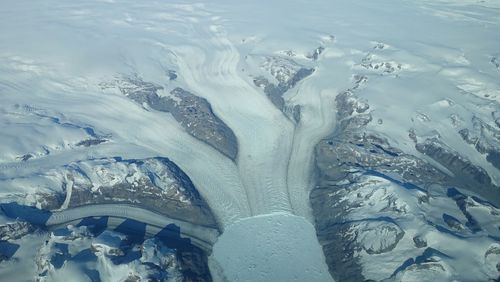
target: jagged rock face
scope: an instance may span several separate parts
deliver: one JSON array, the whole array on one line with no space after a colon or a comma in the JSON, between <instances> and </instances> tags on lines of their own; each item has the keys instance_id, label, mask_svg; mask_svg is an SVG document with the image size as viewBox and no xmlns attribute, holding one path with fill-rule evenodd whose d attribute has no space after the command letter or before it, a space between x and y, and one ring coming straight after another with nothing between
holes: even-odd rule
<instances>
[{"instance_id":1,"label":"jagged rock face","mask_svg":"<svg viewBox=\"0 0 500 282\"><path fill-rule=\"evenodd\" d=\"M179 87L172 90L168 95L164 96L158 95L158 91L163 90L163 87L152 83L146 82L139 78L128 78L128 79L117 81L118 87L123 94L141 105L146 106L157 111L168 112L180 123L189 134L211 146L226 156L235 161L238 153L238 144L237 139L232 130L213 112L210 104L207 100Z\"/></svg>"},{"instance_id":2,"label":"jagged rock face","mask_svg":"<svg viewBox=\"0 0 500 282\"><path fill-rule=\"evenodd\" d=\"M38 276L37 281L50 281L61 279L67 270L77 268L80 276L94 280L99 279L103 280L108 279L123 281L212 281L208 268L206 255L200 250L196 248L181 251L169 248L164 242L157 238L150 238L143 241L134 241L127 235L107 230L96 234L92 229L85 226L75 227L70 227L56 230L49 234L44 245L36 253L35 258Z\"/></svg>"},{"instance_id":3,"label":"jagged rock face","mask_svg":"<svg viewBox=\"0 0 500 282\"><path fill-rule=\"evenodd\" d=\"M0 241L5 241L18 239L22 237L35 231L36 227L26 222L12 222L14 223L9 223L4 225L0 225Z\"/></svg>"}]
</instances>

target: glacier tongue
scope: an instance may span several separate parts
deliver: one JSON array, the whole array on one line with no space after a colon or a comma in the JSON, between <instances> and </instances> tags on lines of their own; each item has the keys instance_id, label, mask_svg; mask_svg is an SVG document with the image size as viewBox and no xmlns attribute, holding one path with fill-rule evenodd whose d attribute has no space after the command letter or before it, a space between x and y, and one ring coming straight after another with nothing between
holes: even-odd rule
<instances>
[{"instance_id":1,"label":"glacier tongue","mask_svg":"<svg viewBox=\"0 0 500 282\"><path fill-rule=\"evenodd\" d=\"M330 275L316 237L316 233L313 225L303 218L284 213L273 213L266 215L257 216L241 220L229 226L214 246L211 267L212 274L222 280L225 278L229 281L321 281L333 281ZM216 266L222 266L223 272Z\"/></svg>"}]
</instances>

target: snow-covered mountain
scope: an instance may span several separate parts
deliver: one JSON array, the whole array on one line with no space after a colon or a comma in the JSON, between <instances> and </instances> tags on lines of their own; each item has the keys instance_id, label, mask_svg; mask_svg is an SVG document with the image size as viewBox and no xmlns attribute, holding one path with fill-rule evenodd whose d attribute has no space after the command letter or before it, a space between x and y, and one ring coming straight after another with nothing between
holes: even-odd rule
<instances>
[{"instance_id":1,"label":"snow-covered mountain","mask_svg":"<svg viewBox=\"0 0 500 282\"><path fill-rule=\"evenodd\" d=\"M500 5L494 0L271 1L139 1L119 0L51 1L3 0L0 12L0 280L19 281L361 281L494 281L500 279Z\"/></svg>"}]
</instances>

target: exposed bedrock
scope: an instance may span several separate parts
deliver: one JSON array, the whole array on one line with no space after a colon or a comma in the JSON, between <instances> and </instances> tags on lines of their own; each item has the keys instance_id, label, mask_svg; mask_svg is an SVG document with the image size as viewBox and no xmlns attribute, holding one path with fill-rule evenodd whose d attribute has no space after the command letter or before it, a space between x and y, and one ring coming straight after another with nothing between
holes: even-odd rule
<instances>
[{"instance_id":1,"label":"exposed bedrock","mask_svg":"<svg viewBox=\"0 0 500 282\"><path fill-rule=\"evenodd\" d=\"M196 189L188 176L174 163L166 158L150 158L152 159L136 160L106 159L77 163L69 166L67 170L62 172L65 177L63 184L67 193L66 198L67 206L62 208L70 208L92 204L130 204L149 209L172 218L187 221L195 224L217 228L217 223L209 207Z\"/></svg>"},{"instance_id":2,"label":"exposed bedrock","mask_svg":"<svg viewBox=\"0 0 500 282\"><path fill-rule=\"evenodd\" d=\"M306 56L306 57L315 61L319 59L320 55L322 54L325 49L323 46L319 46L311 53Z\"/></svg>"},{"instance_id":3,"label":"exposed bedrock","mask_svg":"<svg viewBox=\"0 0 500 282\"><path fill-rule=\"evenodd\" d=\"M256 86L261 87L272 103L286 115L297 122L300 120L300 106L296 105L293 107L287 107L286 102L283 96L285 93L294 87L301 81L311 75L316 70L313 68L308 68L300 65L290 59L275 57L271 57L266 60L264 66L270 73L276 82L269 81L265 76L257 76L253 81ZM316 50L316 59L323 50Z\"/></svg>"},{"instance_id":4,"label":"exposed bedrock","mask_svg":"<svg viewBox=\"0 0 500 282\"><path fill-rule=\"evenodd\" d=\"M13 222L2 225L0 225L0 241L6 241L11 240L18 239L22 237L35 231L36 227L31 224L27 222L19 221L15 222Z\"/></svg>"},{"instance_id":5,"label":"exposed bedrock","mask_svg":"<svg viewBox=\"0 0 500 282\"><path fill-rule=\"evenodd\" d=\"M0 211L0 263L10 260L18 250L20 246L18 243L19 239L23 238L25 236L39 231L37 227L27 222L20 221L4 222L3 217L4 215L2 211Z\"/></svg>"},{"instance_id":6,"label":"exposed bedrock","mask_svg":"<svg viewBox=\"0 0 500 282\"><path fill-rule=\"evenodd\" d=\"M54 255L43 258L45 251L38 253L43 257L37 259L41 278L46 277L47 267L51 271L57 271L64 263L79 262L83 257L88 262L100 257L105 260L110 260L116 265L127 264L137 260L133 265L144 263L152 255L147 253L149 247L165 249L170 249L166 254L155 251L155 263L167 260L172 261L167 264L160 264L156 266L148 263L144 264L146 273L142 273L150 278L157 275L176 275L183 281L212 281L208 266L207 256L211 253L211 249L218 236L218 230L199 226L184 222L170 219L159 214L131 206L121 206L117 204L85 206L54 213L13 203L0 205L3 212L8 216L19 221L0 227L0 261L9 259L14 256L19 247L17 243L25 236L37 231L42 237L46 234L44 230L49 229L50 233L49 237L57 240L56 246L64 247L69 245L76 240L80 242L75 248L81 247L82 240L90 240L97 239L98 245L92 244L89 249L83 250L75 255L70 254L62 249L55 250ZM114 247L101 246L110 238L109 235L99 238L104 230L108 230L121 233L115 236L123 241ZM167 267L171 272L174 268L173 262L178 273L165 273L161 270ZM48 240L43 248L53 245ZM60 240L68 242L61 245Z\"/></svg>"},{"instance_id":7,"label":"exposed bedrock","mask_svg":"<svg viewBox=\"0 0 500 282\"><path fill-rule=\"evenodd\" d=\"M333 277L338 281L363 281L369 277L364 277L362 273L362 265L357 254L362 251L370 255L390 252L396 247L405 233L391 217L373 218L369 212L366 218L353 219L351 214L355 208L362 209L366 204L362 201L376 201L371 199L372 193L362 194L365 188L356 186L362 176L374 176L396 182L411 189L421 189L412 183L422 183L426 181L437 181L446 177L417 158L405 154L387 144L379 137L367 134L360 136L351 136L352 140L347 142L331 139L320 142L316 147L317 185L311 192L310 197L318 238L323 248L329 269ZM406 213L406 208L398 204L398 199L392 196L383 197L386 202L378 209L394 216ZM348 203L345 197L359 197L359 203ZM405 180L392 179L389 175L398 176ZM426 201L426 197L422 195L421 201Z\"/></svg>"},{"instance_id":8,"label":"exposed bedrock","mask_svg":"<svg viewBox=\"0 0 500 282\"><path fill-rule=\"evenodd\" d=\"M499 203L499 188L493 185L490 176L482 168L475 165L438 141L429 139L416 145L417 150L451 171L455 175L448 175L439 167L421 157L410 155L395 147L383 136L367 129L367 125L373 121L368 103L356 96L356 86L337 95L337 126L334 133L317 144L315 149L316 185L310 194L310 198L318 239L323 248L330 273L338 281L363 281L379 274L365 268L367 260L393 256L401 260L405 250L422 254L396 265L393 270L375 280L409 277L416 271L432 272L434 268L444 271L445 263L432 263L424 258L432 254L447 259L446 255L429 247L422 253L421 249L432 245L423 234L414 233L415 223L460 238L483 232L486 237L499 231L493 228L486 232L479 224L472 208L479 204L456 190L470 191L494 203ZM435 197L451 202L448 207L455 216L443 212L435 216ZM456 187L443 194L433 195L432 187ZM491 128L482 127L478 122L478 134L488 135L492 132ZM494 147L483 138L485 152ZM416 214L424 218L415 221ZM486 203L484 207L495 209Z\"/></svg>"},{"instance_id":9,"label":"exposed bedrock","mask_svg":"<svg viewBox=\"0 0 500 282\"><path fill-rule=\"evenodd\" d=\"M219 234L217 222L209 207L189 178L176 164L166 158L128 159L114 158L94 159L76 162L50 170L44 176L62 189L53 189L64 193L36 194L38 208L12 203L0 203L1 209L7 217L20 220L6 225L0 225L0 254L7 254L6 259L14 255L18 246L9 242L18 239L33 232L40 227L42 231L48 228L53 232L68 225L84 226L97 230L113 230L124 234L139 245L147 238L159 238L170 248L176 250L176 260L180 265L184 281L211 281L207 263L207 258ZM135 251L128 255L126 249L124 254L111 258L120 261L128 259Z\"/></svg>"},{"instance_id":10,"label":"exposed bedrock","mask_svg":"<svg viewBox=\"0 0 500 282\"><path fill-rule=\"evenodd\" d=\"M356 97L352 90L347 90L336 97L338 125L334 137L322 140L316 147L315 152L317 185L311 192L310 197L318 238L323 249L330 272L336 281L362 281L370 277L364 277L362 273L363 267L357 254L361 251L371 254L376 254L388 252L395 248L405 233L397 224L387 219L378 218L358 219L354 220L349 216L352 209L344 199L348 193L359 193L353 191L350 185L356 183L359 177L365 173L371 173L376 174L377 171L393 175L401 175L406 179L416 180L421 178L438 179L443 177L439 172L425 165L425 163L394 148L384 138L364 131L365 125L372 121L368 104ZM388 210L398 210L397 206L390 202L386 205Z\"/></svg>"},{"instance_id":11,"label":"exposed bedrock","mask_svg":"<svg viewBox=\"0 0 500 282\"><path fill-rule=\"evenodd\" d=\"M472 128L464 128L459 131L459 133L463 140L474 147L479 153L486 155L486 160L498 169L500 170L500 130L491 125L477 117L472 117ZM493 119L496 119L497 113L493 111L492 115ZM496 122L498 120L493 120Z\"/></svg>"},{"instance_id":12,"label":"exposed bedrock","mask_svg":"<svg viewBox=\"0 0 500 282\"><path fill-rule=\"evenodd\" d=\"M206 257L201 250L194 248L181 250L172 248L167 240L156 237L138 241L132 236L109 230L97 231L95 226L68 226L68 227L55 230L48 235L43 246L38 251L35 258L38 281L53 281L55 277L62 277L68 268L77 266L80 271L76 272L82 277L88 277L92 281L106 281L110 279L106 268L112 266L127 270L122 272L115 272L112 278L117 281L212 281L207 265Z\"/></svg>"},{"instance_id":13,"label":"exposed bedrock","mask_svg":"<svg viewBox=\"0 0 500 282\"><path fill-rule=\"evenodd\" d=\"M234 161L238 153L238 144L236 136L230 128L213 112L210 104L207 100L179 87L175 88L171 92L164 96L159 96L158 91L163 90L163 87L149 82L145 82L139 78L130 78L118 82L118 86L121 92L129 98L142 105L158 111L169 112L184 128L190 135L208 144Z\"/></svg>"},{"instance_id":14,"label":"exposed bedrock","mask_svg":"<svg viewBox=\"0 0 500 282\"><path fill-rule=\"evenodd\" d=\"M447 182L450 186L454 186L468 190L478 194L487 199L496 205L500 207L500 187L495 186L487 172L482 168L473 164L468 160L460 156L460 154L445 145L436 139L427 139L425 142L416 144L416 149L420 152L430 157L445 167L455 175L449 178Z\"/></svg>"},{"instance_id":15,"label":"exposed bedrock","mask_svg":"<svg viewBox=\"0 0 500 282\"><path fill-rule=\"evenodd\" d=\"M493 57L490 61L497 70L500 70L500 59L497 57Z\"/></svg>"}]
</instances>

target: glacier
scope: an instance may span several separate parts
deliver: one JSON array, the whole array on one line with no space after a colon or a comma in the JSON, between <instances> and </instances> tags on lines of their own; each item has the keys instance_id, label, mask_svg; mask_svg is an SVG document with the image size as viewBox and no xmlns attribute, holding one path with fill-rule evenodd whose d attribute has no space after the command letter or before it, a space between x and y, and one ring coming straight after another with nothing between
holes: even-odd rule
<instances>
[{"instance_id":1,"label":"glacier","mask_svg":"<svg viewBox=\"0 0 500 282\"><path fill-rule=\"evenodd\" d=\"M187 277L204 281L433 281L494 281L500 277L500 71L499 2L491 0L282 1L148 1L113 0L53 1L5 0L0 9L0 254L0 276L19 281L63 281L67 276L79 281L123 281L127 279L180 281Z\"/></svg>"}]
</instances>

